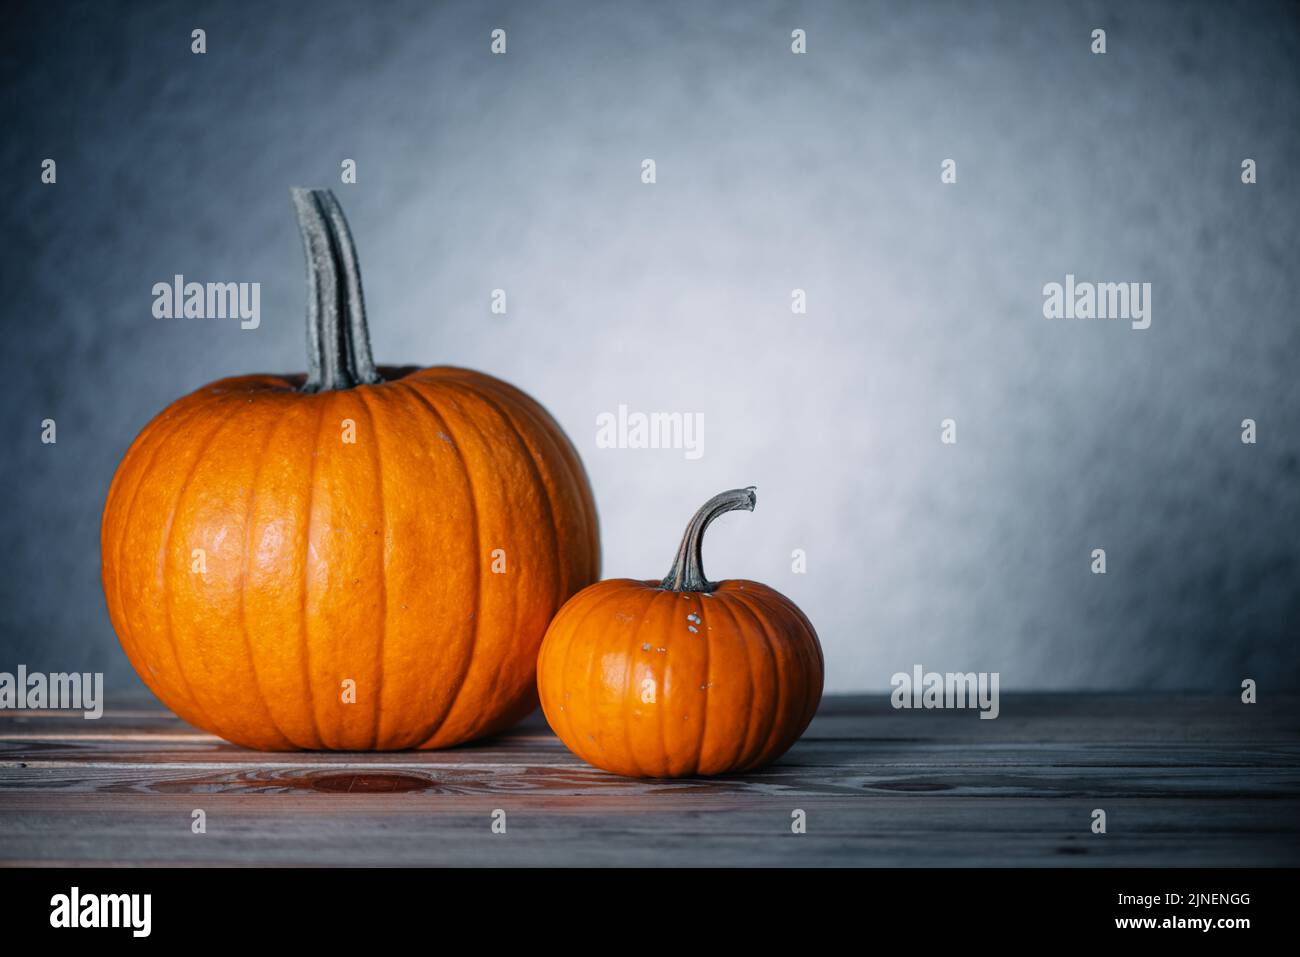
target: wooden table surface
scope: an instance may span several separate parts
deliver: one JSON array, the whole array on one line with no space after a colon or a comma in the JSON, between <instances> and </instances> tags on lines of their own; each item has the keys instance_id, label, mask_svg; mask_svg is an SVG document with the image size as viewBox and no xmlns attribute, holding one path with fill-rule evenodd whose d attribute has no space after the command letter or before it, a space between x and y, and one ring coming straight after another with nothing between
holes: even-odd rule
<instances>
[{"instance_id":1,"label":"wooden table surface","mask_svg":"<svg viewBox=\"0 0 1300 957\"><path fill-rule=\"evenodd\" d=\"M0 711L0 864L607 865L1028 865L1247 866L1300 864L1300 697L1272 698L1251 706L1228 696L1002 695L1000 718L981 721L973 711L894 711L885 696L828 698L806 735L779 763L757 774L708 780L637 781L594 770L566 751L537 714L503 737L443 752L266 754L247 751L195 730L150 701L128 702L92 722L70 713ZM1091 833L1093 808L1107 811L1107 834ZM191 832L196 808L206 815L206 834ZM792 833L794 811L806 814L806 834ZM492 832L493 812L505 811L505 834Z\"/></svg>"}]
</instances>

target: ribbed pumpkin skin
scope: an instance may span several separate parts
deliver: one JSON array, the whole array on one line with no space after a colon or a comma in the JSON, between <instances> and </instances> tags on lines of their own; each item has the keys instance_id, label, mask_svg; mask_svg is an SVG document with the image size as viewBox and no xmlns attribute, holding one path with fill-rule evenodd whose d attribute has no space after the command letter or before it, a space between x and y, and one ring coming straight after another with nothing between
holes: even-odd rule
<instances>
[{"instance_id":1,"label":"ribbed pumpkin skin","mask_svg":"<svg viewBox=\"0 0 1300 957\"><path fill-rule=\"evenodd\" d=\"M565 435L540 405L514 387L479 372L441 367L421 370L383 368L384 382L310 394L298 391L304 378L257 375L220 380L183 398L154 418L131 445L110 487L101 529L102 576L111 621L136 671L159 698L188 722L238 744L263 750L438 748L497 732L535 707L535 657L550 618L569 596L598 577L599 547L594 504L583 467ZM193 572L194 548L206 551L206 573ZM493 550L505 550L505 574L492 572ZM356 703L343 703L344 679L355 681ZM355 422L355 445L342 441L346 419Z\"/></svg>"},{"instance_id":2,"label":"ribbed pumpkin skin","mask_svg":"<svg viewBox=\"0 0 1300 957\"><path fill-rule=\"evenodd\" d=\"M770 587L748 580L722 581L712 593L665 590L660 582L614 579L589 586L565 604L549 627L539 656L538 679L542 707L552 729L572 751L592 765L629 777L681 777L753 770L776 759L795 742L810 722L822 697L824 663L820 645L811 623L791 601Z\"/></svg>"}]
</instances>

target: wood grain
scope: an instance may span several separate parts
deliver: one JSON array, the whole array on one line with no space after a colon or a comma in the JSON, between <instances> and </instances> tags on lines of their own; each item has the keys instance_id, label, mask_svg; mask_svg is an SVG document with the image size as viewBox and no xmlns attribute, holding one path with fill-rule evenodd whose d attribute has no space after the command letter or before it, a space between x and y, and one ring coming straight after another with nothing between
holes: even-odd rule
<instances>
[{"instance_id":1,"label":"wood grain","mask_svg":"<svg viewBox=\"0 0 1300 957\"><path fill-rule=\"evenodd\" d=\"M968 711L894 711L885 697L827 698L807 734L779 763L757 774L708 780L650 781L623 779L591 768L567 752L536 713L512 732L489 741L440 752L262 754L243 750L195 730L151 703L126 701L95 722L58 712L0 712L0 864L644 865L649 866L731 865L1040 865L1251 866L1300 864L1300 697L1276 698L1248 707L1232 696L1003 695L1001 717L989 722ZM1108 833L1090 833L1092 808L1107 810ZM791 833L793 810L807 812L807 834ZM206 813L207 834L191 833L193 810ZM506 834L491 832L495 809L506 812Z\"/></svg>"}]
</instances>

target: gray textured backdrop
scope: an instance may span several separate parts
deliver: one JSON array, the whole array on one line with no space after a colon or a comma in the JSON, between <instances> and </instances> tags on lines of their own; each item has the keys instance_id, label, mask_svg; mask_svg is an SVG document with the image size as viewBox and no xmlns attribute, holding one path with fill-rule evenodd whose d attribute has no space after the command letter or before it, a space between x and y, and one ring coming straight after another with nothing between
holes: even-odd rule
<instances>
[{"instance_id":1,"label":"gray textured backdrop","mask_svg":"<svg viewBox=\"0 0 1300 957\"><path fill-rule=\"evenodd\" d=\"M481 367L526 388L552 410L584 456L601 510L606 575L662 576L690 511L717 489L756 483L758 511L716 523L705 551L710 576L760 578L794 597L820 629L831 690L883 689L896 669L998 670L1005 688L1232 688L1248 674L1271 686L1300 684L1300 398L1295 278L1300 234L1300 18L1295 4L513 3L43 4L17 8L3 36L4 426L0 669L106 670L113 691L137 681L107 622L98 576L98 519L119 456L145 421L177 396L230 373L303 369L303 256L287 196L290 185L334 185L350 217L360 252L378 360ZM1144 280L1154 285L1153 327L1045 321L1040 287L1071 272L1088 280ZM262 328L152 319L150 286L173 277L262 282ZM595 448L595 416L618 406L705 414L705 455ZM1108 549L1108 575L1089 574L1089 549ZM492 288L508 290L508 317L489 314ZM489 31L508 29L508 55L489 54ZM39 444L39 421L58 419L58 445ZM1258 419L1259 445L1240 444L1239 422ZM1242 158L1258 160L1259 185L1239 183ZM358 161L359 184L339 186L342 159ZM58 160L58 185L39 184L42 158ZM958 420L957 446L939 444L942 418ZM808 290L808 316L790 314L792 288ZM1108 54L1089 53L1091 28L1108 30ZM191 28L207 29L208 54L189 53ZM958 184L939 184L940 161L958 160ZM808 54L789 53L792 28L808 31ZM640 184L644 157L658 161L658 184ZM808 574L791 574L792 549L807 550Z\"/></svg>"}]
</instances>

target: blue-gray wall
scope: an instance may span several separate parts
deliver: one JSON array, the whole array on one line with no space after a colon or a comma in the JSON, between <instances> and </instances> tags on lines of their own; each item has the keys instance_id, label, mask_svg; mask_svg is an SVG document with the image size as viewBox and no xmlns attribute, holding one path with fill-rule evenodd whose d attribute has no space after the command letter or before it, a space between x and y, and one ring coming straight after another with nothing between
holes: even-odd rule
<instances>
[{"instance_id":1,"label":"blue-gray wall","mask_svg":"<svg viewBox=\"0 0 1300 957\"><path fill-rule=\"evenodd\" d=\"M821 631L831 691L883 689L898 669L995 670L1007 688L1233 688L1248 675L1271 687L1300 685L1300 329L1295 310L1300 242L1300 8L1291 3L422 3L29 3L7 19L3 41L3 417L0 669L106 670L110 692L137 682L108 624L98 578L98 519L115 464L138 429L167 402L218 376L303 368L303 257L287 194L291 185L334 185L354 226L379 360L476 366L517 383L548 406L573 438L589 469L601 512L606 575L662 576L689 512L720 488L757 484L758 511L717 522L705 550L710 576L760 578L794 597ZM152 319L150 287L174 276L262 282L262 328ZM1153 325L1044 320L1042 286L1065 277L1153 283ZM596 448L596 416L623 403L633 410L703 412L705 454ZM358 161L359 183L338 184L342 159ZM492 28L508 30L508 54L489 53ZM43 418L58 420L57 446L38 441ZM1107 549L1108 574L1089 573L1092 548ZM508 315L488 312L495 287L508 291ZM957 420L957 445L940 444L940 420ZM57 185L39 183L43 158L57 159ZM1258 185L1240 183L1244 157L1258 161ZM1244 417L1258 420L1258 444L1239 441ZM793 288L807 290L808 315L790 313ZM807 30L808 54L789 52L793 28ZM1089 52L1094 27L1107 29L1107 54ZM194 27L207 30L207 54L189 52ZM943 159L957 160L958 183L940 184ZM658 183L640 183L642 159L656 160ZM791 573L792 550L807 551L807 574Z\"/></svg>"}]
</instances>

